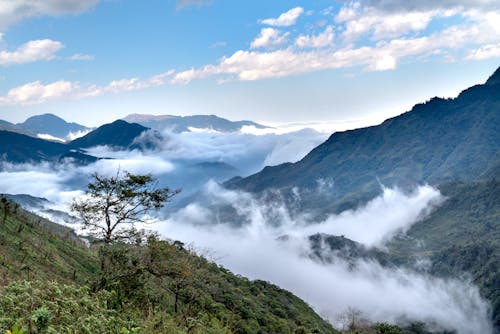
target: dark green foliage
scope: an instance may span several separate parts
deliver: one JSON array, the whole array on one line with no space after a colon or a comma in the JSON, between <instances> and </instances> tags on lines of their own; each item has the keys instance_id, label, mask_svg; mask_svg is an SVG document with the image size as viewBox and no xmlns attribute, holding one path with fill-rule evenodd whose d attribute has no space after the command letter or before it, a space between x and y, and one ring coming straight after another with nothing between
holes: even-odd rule
<instances>
[{"instance_id":1,"label":"dark green foliage","mask_svg":"<svg viewBox=\"0 0 500 334\"><path fill-rule=\"evenodd\" d=\"M66 228L54 224L18 208L17 213L9 215L5 225L0 225L0 292L0 334L18 324L20 329L35 331L37 322L43 333L193 333L197 334L262 333L292 333L303 331L307 333L337 333L332 327L315 313L308 305L288 291L263 281L253 281L237 276L186 249L181 242L165 242L151 235L145 242L136 244L112 243L101 249L100 255L108 261L106 272L98 271L98 256L93 248L85 248L82 243L64 236ZM26 268L30 268L30 281L28 281ZM24 227L17 233L19 226Z\"/></svg>"},{"instance_id":2,"label":"dark green foliage","mask_svg":"<svg viewBox=\"0 0 500 334\"><path fill-rule=\"evenodd\" d=\"M49 324L50 319L50 315L49 312L45 306L42 306L34 311L31 317L31 321L35 326L37 330L37 332L42 332L46 330Z\"/></svg>"},{"instance_id":3,"label":"dark green foliage","mask_svg":"<svg viewBox=\"0 0 500 334\"><path fill-rule=\"evenodd\" d=\"M117 304L121 305L127 301L141 305L145 308L176 315L183 326L189 326L187 319L202 319L210 314L219 323L226 324L227 328L236 333L294 333L299 327L309 332L316 329L318 333L334 333L333 329L303 302L292 294L266 282L260 281L252 282L236 276L212 263L179 246L150 237L145 245L135 246L116 244L108 246L109 270L100 287L117 291Z\"/></svg>"},{"instance_id":4,"label":"dark green foliage","mask_svg":"<svg viewBox=\"0 0 500 334\"><path fill-rule=\"evenodd\" d=\"M1 290L0 299L0 332L4 333L16 325L20 328L29 329L36 329L36 333L48 333L52 334L61 333L120 333L121 328L132 328L136 323L134 315L126 310L118 310L108 306L108 300L113 297L113 292L103 291L92 293L86 288L46 281L19 281L9 285Z\"/></svg>"},{"instance_id":5,"label":"dark green foliage","mask_svg":"<svg viewBox=\"0 0 500 334\"><path fill-rule=\"evenodd\" d=\"M401 334L403 333L400 327L393 325L385 323L377 323L376 325L375 323L374 330L375 328L377 334Z\"/></svg>"}]
</instances>

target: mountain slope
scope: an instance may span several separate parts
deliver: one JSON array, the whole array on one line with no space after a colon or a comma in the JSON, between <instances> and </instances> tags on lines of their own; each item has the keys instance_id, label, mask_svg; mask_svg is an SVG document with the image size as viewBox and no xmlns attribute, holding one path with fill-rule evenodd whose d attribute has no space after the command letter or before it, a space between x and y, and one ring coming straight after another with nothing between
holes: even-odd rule
<instances>
[{"instance_id":1,"label":"mountain slope","mask_svg":"<svg viewBox=\"0 0 500 334\"><path fill-rule=\"evenodd\" d=\"M103 125L82 137L76 139L70 142L68 145L73 148L88 148L96 146L101 146L105 145L116 148L128 148L134 143L134 139L138 137L142 133L149 129L138 124L126 122L122 120L118 120L112 123Z\"/></svg>"},{"instance_id":2,"label":"mountain slope","mask_svg":"<svg viewBox=\"0 0 500 334\"><path fill-rule=\"evenodd\" d=\"M141 327L141 333L316 333L337 333L327 322L322 319L304 302L289 292L264 281L250 281L212 263L184 248L181 242L170 243L151 237L146 243L139 245L117 244L107 249L115 260L110 275L106 278L113 290L98 288L103 282L95 279L98 269L98 251L93 248L88 248L69 235L65 236L68 229L46 221L17 207L13 202L9 202L5 223L0 219L0 249L2 256L0 267L0 330L4 332L16 323L23 327L28 327L33 311L44 306L51 315L49 332L81 332L83 324L94 328L89 332L101 332L104 327L106 333L137 333L123 330L116 326ZM0 203L0 218L4 218L5 203L4 199ZM30 304L25 303L28 292L30 297ZM32 280L36 282L14 281L20 279ZM110 317L116 320L109 324ZM104 321L108 326L99 326Z\"/></svg>"},{"instance_id":3,"label":"mountain slope","mask_svg":"<svg viewBox=\"0 0 500 334\"><path fill-rule=\"evenodd\" d=\"M79 124L75 123L69 123L64 120L63 119L52 114L45 114L29 117L25 122L17 124L17 126L27 131L38 134L46 134L63 139L67 137L71 133L75 133L89 130L88 128Z\"/></svg>"},{"instance_id":4,"label":"mountain slope","mask_svg":"<svg viewBox=\"0 0 500 334\"><path fill-rule=\"evenodd\" d=\"M7 161L13 163L41 162L46 161L52 162L59 161L62 159L69 158L81 163L84 163L96 161L96 158L71 149L65 144L40 139L14 132L0 130L0 160Z\"/></svg>"},{"instance_id":5,"label":"mountain slope","mask_svg":"<svg viewBox=\"0 0 500 334\"><path fill-rule=\"evenodd\" d=\"M410 228L405 237L392 240L388 245L388 249L393 258L393 262L404 264L428 257L432 264L429 270L432 274L447 277L460 277L466 274L471 276L475 284L479 286L483 295L492 302L492 314L496 333L500 333L500 182L499 178L482 182L454 182L440 186L441 191L446 198L445 202L440 206L427 218L417 223Z\"/></svg>"},{"instance_id":6,"label":"mountain slope","mask_svg":"<svg viewBox=\"0 0 500 334\"><path fill-rule=\"evenodd\" d=\"M232 121L212 115L175 116L169 115L161 115L157 116L153 115L131 114L124 118L123 120L140 124L158 131L162 131L168 129L177 133L190 131L190 128L196 128L209 129L221 132L235 132L240 131L243 126L253 126L257 128L265 128L267 127L251 121Z\"/></svg>"},{"instance_id":7,"label":"mountain slope","mask_svg":"<svg viewBox=\"0 0 500 334\"><path fill-rule=\"evenodd\" d=\"M333 184L333 194L338 210L355 205L349 201L352 194L359 197L362 192L366 198L372 197L380 190L379 183L390 186L397 185L405 187L425 182L436 184L453 180L481 179L500 162L500 78L499 70L485 84L474 86L464 91L455 99L446 99L434 98L426 103L417 105L409 112L388 120L377 126L343 132L334 133L326 142L317 147L297 163L290 163L266 168L260 172L246 178L229 182L228 186L254 192L259 192L271 188L287 190L297 186L303 189L314 190L319 180L326 180ZM320 208L325 203L319 203L312 193L308 206L313 206L316 202Z\"/></svg>"}]
</instances>

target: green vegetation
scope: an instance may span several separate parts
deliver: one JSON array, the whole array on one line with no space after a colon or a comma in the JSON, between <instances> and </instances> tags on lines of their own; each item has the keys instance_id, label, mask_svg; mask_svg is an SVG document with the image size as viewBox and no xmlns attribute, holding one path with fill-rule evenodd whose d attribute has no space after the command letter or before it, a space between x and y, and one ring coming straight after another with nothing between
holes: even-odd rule
<instances>
[{"instance_id":1,"label":"green vegetation","mask_svg":"<svg viewBox=\"0 0 500 334\"><path fill-rule=\"evenodd\" d=\"M85 247L83 242L76 237L71 229L52 223L47 220L26 211L21 208L15 203L3 198L0 201L0 211L2 220L0 220L0 284L5 285L12 281L20 279L28 279L57 280L63 282L87 283L98 271L98 260L96 252Z\"/></svg>"},{"instance_id":2,"label":"green vegetation","mask_svg":"<svg viewBox=\"0 0 500 334\"><path fill-rule=\"evenodd\" d=\"M334 329L305 303L291 293L267 282L253 281L237 276L187 249L179 242L166 242L151 234L135 244L116 242L104 247L87 247L65 228L47 221L18 207L14 202L8 201L9 210L4 224L0 222L0 250L2 257L0 264L0 332L53 333L270 333L337 333ZM109 262L105 273L99 271L99 251ZM7 201L0 201L0 214L5 207Z\"/></svg>"},{"instance_id":3,"label":"green vegetation","mask_svg":"<svg viewBox=\"0 0 500 334\"><path fill-rule=\"evenodd\" d=\"M432 265L429 271L433 274L444 277L460 277L467 273L480 288L483 295L492 302L493 310L493 320L496 328L500 328L500 180L493 179L486 182L468 183L456 182L443 185L440 189L447 200L433 212L431 216L416 224L407 233L407 237L394 240L389 245L391 257L396 264L410 264L419 258L426 257L431 259Z\"/></svg>"}]
</instances>

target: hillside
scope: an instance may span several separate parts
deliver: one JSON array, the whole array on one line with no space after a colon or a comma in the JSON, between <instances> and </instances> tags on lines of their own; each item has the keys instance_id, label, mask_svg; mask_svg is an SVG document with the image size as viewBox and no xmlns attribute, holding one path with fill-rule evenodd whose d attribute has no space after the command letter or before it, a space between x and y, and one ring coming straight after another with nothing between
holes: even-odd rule
<instances>
[{"instance_id":1,"label":"hillside","mask_svg":"<svg viewBox=\"0 0 500 334\"><path fill-rule=\"evenodd\" d=\"M96 161L96 158L82 153L76 150L72 150L71 148L64 144L45 140L10 131L0 131L0 154L1 160L13 163L44 162L57 162L66 158L71 159L79 163L86 163Z\"/></svg>"},{"instance_id":2,"label":"hillside","mask_svg":"<svg viewBox=\"0 0 500 334\"><path fill-rule=\"evenodd\" d=\"M464 91L456 99L446 99L434 98L425 103L414 106L411 111L386 121L377 126L335 133L325 142L313 150L300 161L265 168L260 172L249 177L228 182L227 186L253 192L260 192L270 188L281 189L285 192L297 186L309 192L304 208L324 208L325 203L314 192L320 179L334 185L329 200L328 211L341 211L347 208L351 208L366 200L375 196L380 191L379 182L387 186L397 185L404 188L427 182L434 185L457 180L477 180L488 178L494 170L498 170L500 155L499 145L500 140L500 71L497 70L485 84L474 86Z\"/></svg>"},{"instance_id":3,"label":"hillside","mask_svg":"<svg viewBox=\"0 0 500 334\"><path fill-rule=\"evenodd\" d=\"M151 237L144 244L136 245L118 244L106 250L115 258L111 276L106 276L106 282L97 279L99 263L97 250L85 247L68 229L51 223L21 209L15 203L2 200L0 213L4 213L5 203L9 203L5 222L0 221L0 251L3 256L0 265L0 278L2 283L0 289L0 333L13 328L16 323L21 327L34 326L32 314L49 314L48 330L54 332L98 332L115 333L138 333L133 328L141 328L140 333L310 333L337 333L333 328L318 316L309 306L289 292L263 281L250 281L196 255L179 242L171 243ZM30 295L31 303L26 306L26 294Z\"/></svg>"},{"instance_id":4,"label":"hillside","mask_svg":"<svg viewBox=\"0 0 500 334\"><path fill-rule=\"evenodd\" d=\"M447 199L432 215L411 227L404 238L394 239L388 246L393 262L405 265L414 263L418 259L426 257L431 260L432 266L428 269L432 274L444 277L470 275L475 283L479 286L483 295L491 301L494 325L498 333L500 331L500 179L483 182L476 182L472 183L456 182L443 185L440 189Z\"/></svg>"},{"instance_id":5,"label":"hillside","mask_svg":"<svg viewBox=\"0 0 500 334\"><path fill-rule=\"evenodd\" d=\"M153 115L131 114L122 119L132 123L137 123L149 128L159 131L167 129L177 133L190 131L190 128L209 129L221 132L235 132L240 131L243 126L253 126L257 128L265 128L267 127L251 121L232 121L212 115L175 116L171 115Z\"/></svg>"}]
</instances>

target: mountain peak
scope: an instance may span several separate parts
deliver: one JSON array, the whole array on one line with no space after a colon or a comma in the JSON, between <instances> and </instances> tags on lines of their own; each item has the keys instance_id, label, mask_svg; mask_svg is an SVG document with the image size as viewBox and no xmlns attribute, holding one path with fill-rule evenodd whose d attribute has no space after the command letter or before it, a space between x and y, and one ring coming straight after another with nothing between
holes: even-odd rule
<instances>
[{"instance_id":1,"label":"mountain peak","mask_svg":"<svg viewBox=\"0 0 500 334\"><path fill-rule=\"evenodd\" d=\"M38 115L30 117L22 123L16 125L24 130L29 131L36 134L48 134L52 136L60 138L64 138L68 136L71 132L75 133L80 131L84 131L88 130L86 127L76 123L71 123L67 122L63 119L53 114L48 113L46 114Z\"/></svg>"},{"instance_id":2,"label":"mountain peak","mask_svg":"<svg viewBox=\"0 0 500 334\"><path fill-rule=\"evenodd\" d=\"M488 85L495 85L500 84L500 66L488 79L485 84Z\"/></svg>"},{"instance_id":3,"label":"mountain peak","mask_svg":"<svg viewBox=\"0 0 500 334\"><path fill-rule=\"evenodd\" d=\"M136 123L129 123L123 120L117 120L111 123L103 125L93 131L82 137L74 140L69 144L71 147L80 148L87 148L95 146L106 145L118 148L127 148L132 144L135 138L148 129Z\"/></svg>"}]
</instances>

